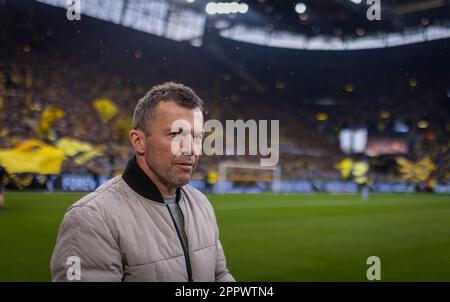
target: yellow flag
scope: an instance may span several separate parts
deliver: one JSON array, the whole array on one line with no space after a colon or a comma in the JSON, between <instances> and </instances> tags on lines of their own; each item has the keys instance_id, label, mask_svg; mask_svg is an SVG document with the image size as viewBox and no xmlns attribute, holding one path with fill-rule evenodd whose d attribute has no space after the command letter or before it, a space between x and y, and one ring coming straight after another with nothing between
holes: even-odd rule
<instances>
[{"instance_id":1,"label":"yellow flag","mask_svg":"<svg viewBox=\"0 0 450 302\"><path fill-rule=\"evenodd\" d=\"M98 113L103 123L107 122L115 116L116 116L118 112L118 108L117 107L112 100L105 98L101 98L103 99L98 99L93 102L94 107Z\"/></svg>"},{"instance_id":2,"label":"yellow flag","mask_svg":"<svg viewBox=\"0 0 450 302\"><path fill-rule=\"evenodd\" d=\"M34 178L33 174L10 174L9 176L10 180L9 181L13 183L20 189L22 189L30 185L32 182Z\"/></svg>"},{"instance_id":3,"label":"yellow flag","mask_svg":"<svg viewBox=\"0 0 450 302\"><path fill-rule=\"evenodd\" d=\"M38 131L38 136L42 138L42 137L46 135L56 120L62 118L64 115L64 111L61 109L57 107L52 106L50 107L45 109L41 114L41 118Z\"/></svg>"},{"instance_id":4,"label":"yellow flag","mask_svg":"<svg viewBox=\"0 0 450 302\"><path fill-rule=\"evenodd\" d=\"M43 142L38 140L29 140L12 149L0 150L0 160L3 166L10 174L17 173L27 173L50 174L59 174L61 171L61 167L64 156L62 151Z\"/></svg>"},{"instance_id":5,"label":"yellow flag","mask_svg":"<svg viewBox=\"0 0 450 302\"><path fill-rule=\"evenodd\" d=\"M422 158L416 163L413 162L403 157L396 157L396 161L399 167L398 168L404 180L410 181L415 183L427 180L432 172L436 167L434 163L432 162L430 158L426 157Z\"/></svg>"},{"instance_id":6,"label":"yellow flag","mask_svg":"<svg viewBox=\"0 0 450 302\"><path fill-rule=\"evenodd\" d=\"M423 181L427 180L432 172L436 167L429 157L424 157L419 160L416 165L416 170L417 178L419 181Z\"/></svg>"},{"instance_id":7,"label":"yellow flag","mask_svg":"<svg viewBox=\"0 0 450 302\"><path fill-rule=\"evenodd\" d=\"M56 142L56 145L66 156L71 157L76 164L80 165L84 164L91 159L95 157L103 155L101 148L79 140L67 137L63 137Z\"/></svg>"}]
</instances>

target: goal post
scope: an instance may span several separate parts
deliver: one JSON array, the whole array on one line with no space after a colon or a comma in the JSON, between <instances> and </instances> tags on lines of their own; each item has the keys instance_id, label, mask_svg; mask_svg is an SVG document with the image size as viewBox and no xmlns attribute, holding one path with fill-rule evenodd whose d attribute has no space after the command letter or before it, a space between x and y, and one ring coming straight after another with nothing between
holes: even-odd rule
<instances>
[{"instance_id":1,"label":"goal post","mask_svg":"<svg viewBox=\"0 0 450 302\"><path fill-rule=\"evenodd\" d=\"M218 174L219 182L222 181L236 185L252 187L252 185L256 186L256 184L262 182L269 183L269 190L276 193L279 189L279 184L281 180L281 167L279 166L268 167L253 163L231 162L227 161L219 163L218 168Z\"/></svg>"}]
</instances>

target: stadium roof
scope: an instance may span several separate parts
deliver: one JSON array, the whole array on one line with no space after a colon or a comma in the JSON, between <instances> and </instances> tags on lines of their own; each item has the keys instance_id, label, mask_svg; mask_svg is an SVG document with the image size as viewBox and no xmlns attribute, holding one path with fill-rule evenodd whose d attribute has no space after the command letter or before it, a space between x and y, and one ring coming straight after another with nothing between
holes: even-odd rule
<instances>
[{"instance_id":1,"label":"stadium roof","mask_svg":"<svg viewBox=\"0 0 450 302\"><path fill-rule=\"evenodd\" d=\"M215 32L223 38L272 47L315 50L344 50L382 48L424 42L432 40L450 38L450 1L442 0L381 0L381 19L369 21L366 13L370 6L363 0L303 0L299 1L283 0L266 0L230 2L225 0L220 4L204 0L117 0L113 1L103 0L81 0L81 14L104 20L177 41L188 41L194 46L201 46L205 38L205 31ZM66 0L36 0L43 3L68 8Z\"/></svg>"}]
</instances>

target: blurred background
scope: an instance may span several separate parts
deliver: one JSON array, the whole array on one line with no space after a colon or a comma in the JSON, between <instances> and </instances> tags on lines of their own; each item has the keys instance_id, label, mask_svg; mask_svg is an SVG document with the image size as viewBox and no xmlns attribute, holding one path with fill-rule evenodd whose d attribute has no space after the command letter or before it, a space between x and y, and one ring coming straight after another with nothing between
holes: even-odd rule
<instances>
[{"instance_id":1,"label":"blurred background","mask_svg":"<svg viewBox=\"0 0 450 302\"><path fill-rule=\"evenodd\" d=\"M202 156L191 184L208 194L216 209L231 267L241 280L365 280L365 257L378 248L380 254L393 256L390 263L402 263L389 275L391 280L450 280L449 204L450 180L450 0L381 0L379 8L362 0L265 0L216 3L204 0L80 0L69 5L65 0L0 0L0 161L2 182L5 187L5 211L0 212L3 245L0 280L48 280L48 262L59 224L66 208L79 197L121 173L132 152L128 139L134 105L154 85L170 80L191 86L206 103L206 119L231 120L279 120L280 130L279 162L276 167L260 169L260 156ZM27 237L34 229L42 247L38 255L25 257ZM281 253L288 255L269 271L258 271L261 262ZM267 251L267 238L283 239ZM22 264L15 268L4 260L12 257ZM259 249L251 258L245 248ZM81 10L80 21L74 12L78 4ZM314 221L315 217L329 218L333 221ZM295 244L285 244L296 238L304 238ZM395 254L392 249L395 242L399 244ZM361 207L364 201L374 208ZM374 228L377 223L384 225L384 229ZM44 225L42 232L35 225Z\"/></svg>"}]
</instances>

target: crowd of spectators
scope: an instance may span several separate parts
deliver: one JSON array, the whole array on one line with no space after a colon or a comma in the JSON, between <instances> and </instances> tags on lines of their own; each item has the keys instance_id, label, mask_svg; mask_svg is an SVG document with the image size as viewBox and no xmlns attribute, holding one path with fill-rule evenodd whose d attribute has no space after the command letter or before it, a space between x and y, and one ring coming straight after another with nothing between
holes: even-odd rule
<instances>
[{"instance_id":1,"label":"crowd of spectators","mask_svg":"<svg viewBox=\"0 0 450 302\"><path fill-rule=\"evenodd\" d=\"M440 180L449 180L449 136L450 128L448 97L432 85L436 77L424 71L419 80L413 79L406 83L409 88L396 91L383 91L380 87L374 95L372 91L351 95L352 87L346 86L345 101L340 97L325 106L320 102L296 102L294 97L281 99L279 89L296 84L292 76L284 82L272 78L269 69L263 79L264 93L253 91L251 83L244 82L238 71L234 71L204 49L192 47L188 44L170 41L93 19L77 26L54 17L51 21L39 19L35 11L1 14L0 57L0 148L10 148L27 138L36 138L42 111L53 105L64 111L64 116L56 121L52 127L54 136L75 138L92 144L105 146L105 161L112 157L117 173L131 154L127 133L135 103L154 85L168 80L182 82L194 88L201 98L206 100L208 112L206 117L222 120L233 119L280 120L280 163L285 179L338 179L341 175L334 165L348 155L339 150L339 129L354 125L364 125L371 132L383 133L387 136L394 132L395 122L402 122L409 128L405 135L410 147L409 156L413 161L428 155L436 164L437 168L433 176ZM92 103L97 98L109 98L118 108L118 114L107 122L102 122ZM200 160L199 174L204 173L224 158L219 156ZM65 161L62 172L76 173L86 171L88 167ZM395 170L384 173L372 171L376 179L396 179ZM450 72L439 77L440 82L450 80ZM426 82L426 91L415 88ZM405 85L404 79L399 79L397 85ZM378 83L382 88L384 79L380 78Z\"/></svg>"}]
</instances>

